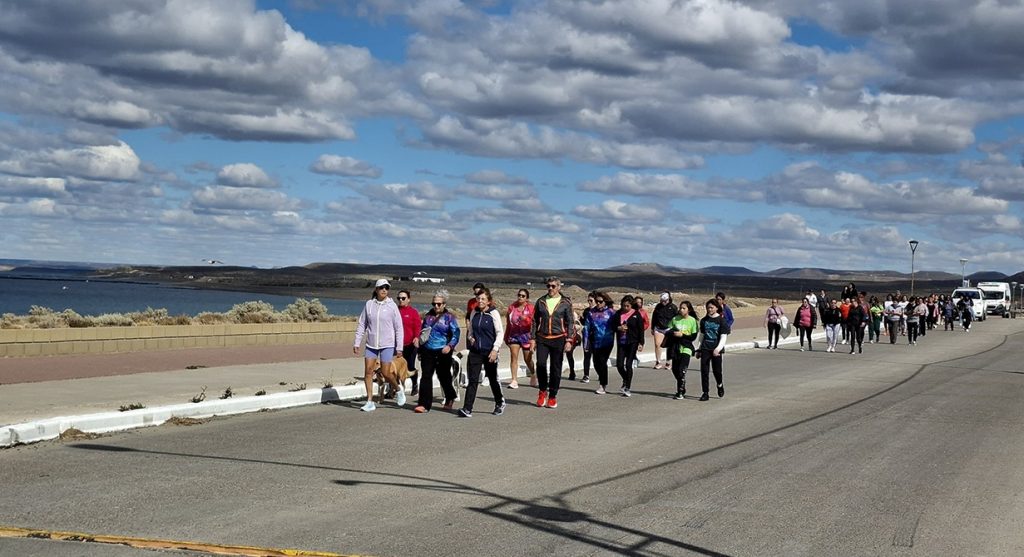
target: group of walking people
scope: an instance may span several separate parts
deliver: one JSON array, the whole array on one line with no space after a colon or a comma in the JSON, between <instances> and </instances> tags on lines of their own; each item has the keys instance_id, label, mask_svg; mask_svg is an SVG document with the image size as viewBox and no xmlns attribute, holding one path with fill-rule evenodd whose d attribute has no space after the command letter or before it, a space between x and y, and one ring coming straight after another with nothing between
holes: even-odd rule
<instances>
[{"instance_id":1,"label":"group of walking people","mask_svg":"<svg viewBox=\"0 0 1024 557\"><path fill-rule=\"evenodd\" d=\"M907 296L898 292L889 294L882 300L857 289L854 283L850 283L842 292L839 298L830 298L825 290L820 290L820 296L809 289L794 314L792 324L799 331L800 351L812 351L812 333L821 322L826 334L826 352L835 352L838 345L850 345L849 354L862 354L866 335L868 344L880 342L884 331L891 344L895 344L898 337L907 337L908 344L914 345L941 321L945 330L954 330L957 322L961 323L964 331L969 331L973 315L971 299L955 300L948 296L933 294L926 296ZM789 318L776 298L765 312L765 325L768 331L768 349L777 349L781 331Z\"/></svg>"},{"instance_id":2,"label":"group of walking people","mask_svg":"<svg viewBox=\"0 0 1024 557\"><path fill-rule=\"evenodd\" d=\"M456 314L449 307L449 293L442 288L434 293L429 310L421 317L412 304L409 290L399 291L396 304L389 296L391 285L387 279L378 280L358 319L353 350L356 354L364 344L366 402L360 409L368 412L377 409L372 397L374 377L378 372L394 393L396 405L403 406L407 399L394 365L395 354L401 354L413 379L412 395L417 397L416 413L428 413L434 404L433 381L436 374L443 393L442 407L451 412L458 397L453 381L453 364L465 328L465 353L466 389L458 417L472 418L478 386L486 376L494 402L493 415L502 415L508 407L496 372L500 355L507 347L512 375L507 388L519 389L518 373L520 356L528 371L531 386L538 390L536 406L557 409L564 361L569 367L569 380L576 380L575 348L583 348L582 383L591 383L591 367L596 372L599 396L609 393L609 366L614 350L614 365L621 379L620 396L631 397L634 370L650 329L654 341L655 369L672 370L675 399L683 399L686 394L686 375L691 358L698 358L701 374L701 401L709 401L710 377L714 377L717 397L724 397L723 352L734 318L722 292L704 304L705 315L700 319L689 300L674 305L670 292L662 293L652 312L646 311L642 296L624 295L617 305L606 292L588 292L586 306L577 311L569 297L562 294L562 284L557 276L545 280L546 293L532 303L528 289L519 289L503 320L489 289L479 282L473 286L474 296L468 301L462 327Z\"/></svg>"}]
</instances>

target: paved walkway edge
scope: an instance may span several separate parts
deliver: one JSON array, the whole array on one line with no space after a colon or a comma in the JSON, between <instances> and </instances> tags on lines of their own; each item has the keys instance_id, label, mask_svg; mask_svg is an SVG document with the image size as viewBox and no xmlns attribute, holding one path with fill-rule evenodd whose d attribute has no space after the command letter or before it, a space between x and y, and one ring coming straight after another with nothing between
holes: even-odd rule
<instances>
[{"instance_id":1,"label":"paved walkway edge","mask_svg":"<svg viewBox=\"0 0 1024 557\"><path fill-rule=\"evenodd\" d=\"M0 427L0 447L28 444L57 438L67 429L75 429L88 433L106 433L144 427L160 425L173 418L190 418L197 419L296 407L336 401L358 400L365 397L365 388L362 384L330 388L314 389L257 396L238 397L164 406L119 412L108 412L49 418ZM745 350L763 347L767 343L757 340L727 344L727 351ZM653 353L648 351L639 355L638 359L645 363L653 360ZM499 379L506 379L512 377L508 367L499 369ZM780 340L779 344L794 344L799 341L795 336ZM815 340L824 338L824 333L818 333L813 336Z\"/></svg>"}]
</instances>

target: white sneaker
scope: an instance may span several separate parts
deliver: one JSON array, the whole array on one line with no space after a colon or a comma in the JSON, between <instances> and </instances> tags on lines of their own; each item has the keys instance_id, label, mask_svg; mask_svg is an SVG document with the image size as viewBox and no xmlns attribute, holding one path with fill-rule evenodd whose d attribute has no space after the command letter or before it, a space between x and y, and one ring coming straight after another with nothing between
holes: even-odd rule
<instances>
[{"instance_id":1,"label":"white sneaker","mask_svg":"<svg viewBox=\"0 0 1024 557\"><path fill-rule=\"evenodd\" d=\"M606 390L604 386L600 386L595 392L597 394L601 395L606 394Z\"/></svg>"},{"instance_id":2,"label":"white sneaker","mask_svg":"<svg viewBox=\"0 0 1024 557\"><path fill-rule=\"evenodd\" d=\"M360 410L364 412L371 412L377 409L376 408L374 401L369 401L360 408Z\"/></svg>"},{"instance_id":3,"label":"white sneaker","mask_svg":"<svg viewBox=\"0 0 1024 557\"><path fill-rule=\"evenodd\" d=\"M406 395L403 388L400 387L396 394L396 398L395 398L397 406L401 407L405 405L406 401Z\"/></svg>"},{"instance_id":4,"label":"white sneaker","mask_svg":"<svg viewBox=\"0 0 1024 557\"><path fill-rule=\"evenodd\" d=\"M629 389L624 389L626 388L622 389L621 394L624 397L631 397L631 393Z\"/></svg>"},{"instance_id":5,"label":"white sneaker","mask_svg":"<svg viewBox=\"0 0 1024 557\"><path fill-rule=\"evenodd\" d=\"M800 349L801 352L804 352L804 348L802 346Z\"/></svg>"}]
</instances>

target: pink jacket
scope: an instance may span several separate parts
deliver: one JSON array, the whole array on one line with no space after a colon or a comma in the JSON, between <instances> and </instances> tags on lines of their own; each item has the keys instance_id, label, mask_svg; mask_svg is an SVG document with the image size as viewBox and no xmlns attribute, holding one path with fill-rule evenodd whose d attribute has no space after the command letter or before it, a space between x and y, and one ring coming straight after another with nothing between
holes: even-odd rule
<instances>
[{"instance_id":1,"label":"pink jacket","mask_svg":"<svg viewBox=\"0 0 1024 557\"><path fill-rule=\"evenodd\" d=\"M368 300L359 317L355 335L354 346L359 348L365 336L367 347L373 349L394 348L400 351L404 345L403 321L397 304L390 298L386 298L383 302L372 299Z\"/></svg>"}]
</instances>

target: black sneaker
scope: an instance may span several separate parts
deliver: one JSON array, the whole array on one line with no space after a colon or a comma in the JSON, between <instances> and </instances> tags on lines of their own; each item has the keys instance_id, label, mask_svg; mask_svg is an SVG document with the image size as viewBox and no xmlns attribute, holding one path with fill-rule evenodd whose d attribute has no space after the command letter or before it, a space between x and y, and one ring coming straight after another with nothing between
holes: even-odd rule
<instances>
[{"instance_id":1,"label":"black sneaker","mask_svg":"<svg viewBox=\"0 0 1024 557\"><path fill-rule=\"evenodd\" d=\"M699 400L702 401L708 401L709 399L708 393L703 393L700 398Z\"/></svg>"},{"instance_id":2,"label":"black sneaker","mask_svg":"<svg viewBox=\"0 0 1024 557\"><path fill-rule=\"evenodd\" d=\"M720 398L724 397L725 392L724 385L719 385L717 389L718 397Z\"/></svg>"},{"instance_id":3,"label":"black sneaker","mask_svg":"<svg viewBox=\"0 0 1024 557\"><path fill-rule=\"evenodd\" d=\"M492 412L494 416L499 416L503 415L507 405L504 401L499 405L496 405L494 411Z\"/></svg>"},{"instance_id":4,"label":"black sneaker","mask_svg":"<svg viewBox=\"0 0 1024 557\"><path fill-rule=\"evenodd\" d=\"M472 412L465 409L466 408L462 408L457 411L457 416L461 418L471 418L472 416Z\"/></svg>"},{"instance_id":5,"label":"black sneaker","mask_svg":"<svg viewBox=\"0 0 1024 557\"><path fill-rule=\"evenodd\" d=\"M676 400L680 400L684 399L685 396L683 392L682 391L678 391L673 398Z\"/></svg>"}]
</instances>

